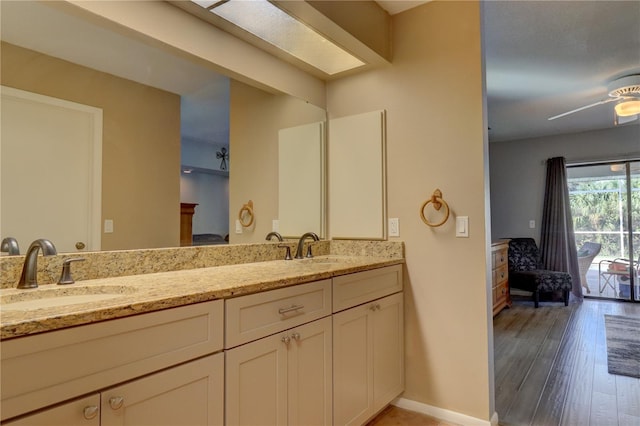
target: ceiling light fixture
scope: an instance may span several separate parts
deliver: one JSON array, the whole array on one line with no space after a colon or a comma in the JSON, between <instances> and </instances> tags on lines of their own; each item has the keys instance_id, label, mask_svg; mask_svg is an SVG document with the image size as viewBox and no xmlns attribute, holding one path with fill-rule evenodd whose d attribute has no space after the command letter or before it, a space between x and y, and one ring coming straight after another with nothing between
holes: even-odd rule
<instances>
[{"instance_id":1,"label":"ceiling light fixture","mask_svg":"<svg viewBox=\"0 0 640 426\"><path fill-rule=\"evenodd\" d=\"M216 1L210 0L190 0L193 2L261 39L324 72L330 76L338 73L365 65L363 61L357 58L302 22L290 15L267 0L255 0L251 1L233 0Z\"/></svg>"},{"instance_id":2,"label":"ceiling light fixture","mask_svg":"<svg viewBox=\"0 0 640 426\"><path fill-rule=\"evenodd\" d=\"M615 105L615 111L618 116L625 117L631 116L635 115L640 114L640 99L632 99L628 100L625 100Z\"/></svg>"}]
</instances>

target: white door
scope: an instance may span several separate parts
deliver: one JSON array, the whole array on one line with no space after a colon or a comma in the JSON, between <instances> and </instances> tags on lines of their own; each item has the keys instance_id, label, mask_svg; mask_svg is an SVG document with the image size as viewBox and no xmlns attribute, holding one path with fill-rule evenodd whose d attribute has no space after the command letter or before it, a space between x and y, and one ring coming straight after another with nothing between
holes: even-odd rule
<instances>
[{"instance_id":1,"label":"white door","mask_svg":"<svg viewBox=\"0 0 640 426\"><path fill-rule=\"evenodd\" d=\"M100 250L102 125L102 110L96 108L2 86L0 153L0 233L2 237L15 237L18 241L23 254L32 240L46 238L52 241L59 252L75 252L77 243L85 244L84 250Z\"/></svg>"}]
</instances>

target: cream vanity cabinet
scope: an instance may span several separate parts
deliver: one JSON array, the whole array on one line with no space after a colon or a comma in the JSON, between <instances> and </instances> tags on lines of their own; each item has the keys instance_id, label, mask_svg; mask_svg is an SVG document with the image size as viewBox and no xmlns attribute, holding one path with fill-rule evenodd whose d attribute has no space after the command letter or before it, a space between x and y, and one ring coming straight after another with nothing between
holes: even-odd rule
<instances>
[{"instance_id":1,"label":"cream vanity cabinet","mask_svg":"<svg viewBox=\"0 0 640 426\"><path fill-rule=\"evenodd\" d=\"M226 300L225 368L226 372L225 402L226 425L332 425L332 355L331 292L331 280L325 280L240 297Z\"/></svg>"},{"instance_id":2,"label":"cream vanity cabinet","mask_svg":"<svg viewBox=\"0 0 640 426\"><path fill-rule=\"evenodd\" d=\"M404 390L404 335L402 277L402 265L397 265L349 275L340 276L333 279L333 307L334 415L334 425L361 425L383 408Z\"/></svg>"},{"instance_id":3,"label":"cream vanity cabinet","mask_svg":"<svg viewBox=\"0 0 640 426\"><path fill-rule=\"evenodd\" d=\"M9 340L2 343L2 419L21 416L2 424L11 425L138 425L143 424L166 425L223 425L224 374L223 335L223 300L202 303Z\"/></svg>"}]
</instances>

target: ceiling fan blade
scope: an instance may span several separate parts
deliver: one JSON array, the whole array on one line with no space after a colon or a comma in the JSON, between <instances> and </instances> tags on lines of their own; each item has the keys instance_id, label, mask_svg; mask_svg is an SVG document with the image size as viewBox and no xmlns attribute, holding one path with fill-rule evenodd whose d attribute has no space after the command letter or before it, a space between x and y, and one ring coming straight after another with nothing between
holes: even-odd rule
<instances>
[{"instance_id":1,"label":"ceiling fan blade","mask_svg":"<svg viewBox=\"0 0 640 426\"><path fill-rule=\"evenodd\" d=\"M617 101L621 98L617 97L614 97L616 98L610 98L603 100L599 101L595 103L578 108L558 115L548 118L549 121L569 115L589 108L599 105L605 104L611 102Z\"/></svg>"}]
</instances>

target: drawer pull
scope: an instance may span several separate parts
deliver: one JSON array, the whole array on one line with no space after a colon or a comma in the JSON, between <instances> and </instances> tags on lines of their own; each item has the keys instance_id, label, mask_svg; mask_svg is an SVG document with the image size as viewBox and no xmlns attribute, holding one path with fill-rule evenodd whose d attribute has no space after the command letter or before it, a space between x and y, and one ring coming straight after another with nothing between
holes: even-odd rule
<instances>
[{"instance_id":1,"label":"drawer pull","mask_svg":"<svg viewBox=\"0 0 640 426\"><path fill-rule=\"evenodd\" d=\"M97 416L99 412L99 408L95 405L90 405L92 406L88 406L83 409L83 415L85 419L89 420L93 419Z\"/></svg>"},{"instance_id":2,"label":"drawer pull","mask_svg":"<svg viewBox=\"0 0 640 426\"><path fill-rule=\"evenodd\" d=\"M287 345L289 344L291 339L290 338L289 336L283 336L281 339L281 341Z\"/></svg>"},{"instance_id":3,"label":"drawer pull","mask_svg":"<svg viewBox=\"0 0 640 426\"><path fill-rule=\"evenodd\" d=\"M374 303L376 304L373 304L368 308L372 311L380 310L380 304L378 303Z\"/></svg>"},{"instance_id":4,"label":"drawer pull","mask_svg":"<svg viewBox=\"0 0 640 426\"><path fill-rule=\"evenodd\" d=\"M293 305L287 308L281 308L278 310L279 314L283 315L284 314L302 309L304 308L304 305Z\"/></svg>"},{"instance_id":5,"label":"drawer pull","mask_svg":"<svg viewBox=\"0 0 640 426\"><path fill-rule=\"evenodd\" d=\"M114 397L110 397L109 402L110 407L114 410L117 410L121 408L123 404L125 398L118 396Z\"/></svg>"}]
</instances>

